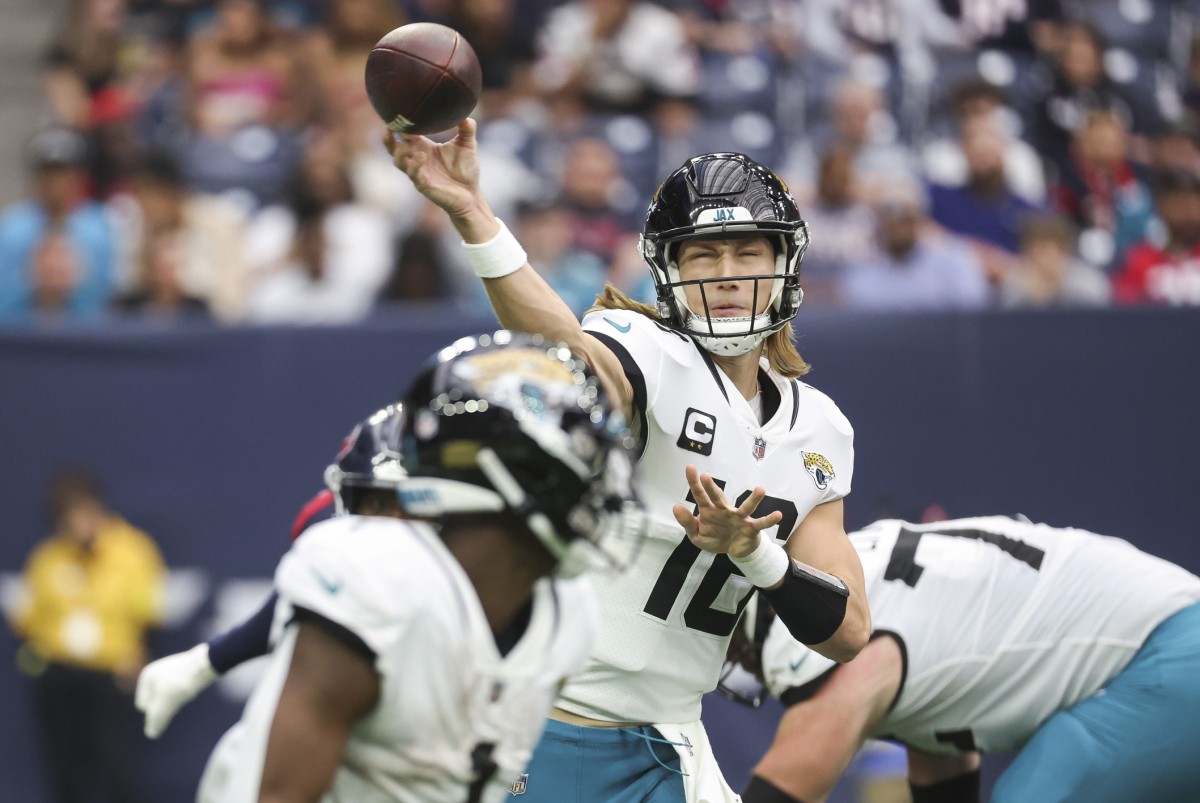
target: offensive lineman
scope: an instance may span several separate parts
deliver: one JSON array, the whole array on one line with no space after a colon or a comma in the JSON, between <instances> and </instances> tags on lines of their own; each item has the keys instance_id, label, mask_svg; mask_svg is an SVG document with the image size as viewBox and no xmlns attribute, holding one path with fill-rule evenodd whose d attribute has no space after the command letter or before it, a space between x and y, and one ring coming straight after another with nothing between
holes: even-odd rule
<instances>
[{"instance_id":1,"label":"offensive lineman","mask_svg":"<svg viewBox=\"0 0 1200 803\"><path fill-rule=\"evenodd\" d=\"M461 340L443 350L418 376L405 398L404 466L409 475L390 490L361 494L359 502L400 497L404 515L439 520L438 529L425 521L379 516L348 515L311 527L282 560L275 578L281 602L277 620L285 629L239 723L219 744L201 782L199 801L324 801L454 803L501 800L515 784L542 729L544 716L564 678L580 667L595 632L595 604L585 579L565 579L598 561L620 569L639 546L639 510L631 490L631 437L620 414L611 411L597 380L569 351L532 336L502 332Z\"/></svg>"},{"instance_id":2,"label":"offensive lineman","mask_svg":"<svg viewBox=\"0 0 1200 803\"><path fill-rule=\"evenodd\" d=\"M809 236L794 201L775 173L740 153L707 154L689 160L663 182L650 207L641 246L658 290L657 308L638 304L609 286L581 324L528 263L525 251L491 211L479 185L474 121L467 119L450 142L387 134L384 140L396 164L423 194L449 215L503 325L564 342L597 372L642 439L639 491L652 521L646 550L632 571L594 579L602 613L601 632L585 671L564 687L530 766L524 800L530 803L664 803L737 800L718 769L700 721L701 697L716 687L729 639L739 614L757 586L797 638L839 662L851 659L864 646L871 628L859 562L844 533L842 497L849 493L853 464L852 428L830 398L796 379L809 369L793 346L791 323L801 300L798 269Z\"/></svg>"},{"instance_id":3,"label":"offensive lineman","mask_svg":"<svg viewBox=\"0 0 1200 803\"><path fill-rule=\"evenodd\" d=\"M1199 735L1200 701L1200 578L1115 538L1001 517L982 517L916 525L890 519L850 535L863 561L876 636L853 662L838 667L795 641L775 622L761 651L766 686L788 706L773 743L742 798L747 803L821 803L866 737L892 737L908 747L909 781L915 803L973 803L979 800L979 753L1019 753L993 789L995 803L1132 803L1200 801Z\"/></svg>"}]
</instances>

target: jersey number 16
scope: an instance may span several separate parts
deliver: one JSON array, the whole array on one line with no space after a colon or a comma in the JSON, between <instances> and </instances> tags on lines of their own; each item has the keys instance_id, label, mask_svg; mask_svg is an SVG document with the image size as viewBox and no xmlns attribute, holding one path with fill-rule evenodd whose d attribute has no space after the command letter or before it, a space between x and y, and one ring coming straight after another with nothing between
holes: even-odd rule
<instances>
[{"instance_id":1,"label":"jersey number 16","mask_svg":"<svg viewBox=\"0 0 1200 803\"><path fill-rule=\"evenodd\" d=\"M712 607L730 575L742 575L726 554L716 554L696 589L683 614L684 623L688 628L726 638L732 633L736 622L754 589L752 588L740 598L733 613ZM685 535L664 564L645 605L644 612L664 621L668 618L701 551ZM753 512L752 517L762 517L779 510L783 515L776 532L789 536L797 524L798 512L793 502L766 495ZM738 497L734 506L742 504L751 493L748 489ZM724 480L714 478L714 482L723 490L727 484ZM695 500L689 490L686 501L695 505ZM699 512L694 506L693 515Z\"/></svg>"}]
</instances>

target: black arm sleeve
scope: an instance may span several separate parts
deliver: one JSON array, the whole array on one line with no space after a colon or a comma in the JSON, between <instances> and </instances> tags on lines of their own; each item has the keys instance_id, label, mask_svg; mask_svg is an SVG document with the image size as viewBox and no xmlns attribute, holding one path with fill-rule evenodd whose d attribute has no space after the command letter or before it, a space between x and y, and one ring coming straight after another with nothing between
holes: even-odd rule
<instances>
[{"instance_id":1,"label":"black arm sleeve","mask_svg":"<svg viewBox=\"0 0 1200 803\"><path fill-rule=\"evenodd\" d=\"M827 640L836 633L845 617L849 592L845 585L835 577L804 566L791 559L789 569L778 588L762 591L779 618L795 638L805 644L818 644Z\"/></svg>"},{"instance_id":2,"label":"black arm sleeve","mask_svg":"<svg viewBox=\"0 0 1200 803\"><path fill-rule=\"evenodd\" d=\"M976 770L927 786L917 786L910 784L913 803L980 803L980 770Z\"/></svg>"},{"instance_id":3,"label":"black arm sleeve","mask_svg":"<svg viewBox=\"0 0 1200 803\"><path fill-rule=\"evenodd\" d=\"M279 595L273 591L261 608L246 621L226 632L215 637L208 642L210 662L217 673L222 674L247 661L266 654L269 650L269 639L275 604Z\"/></svg>"}]
</instances>

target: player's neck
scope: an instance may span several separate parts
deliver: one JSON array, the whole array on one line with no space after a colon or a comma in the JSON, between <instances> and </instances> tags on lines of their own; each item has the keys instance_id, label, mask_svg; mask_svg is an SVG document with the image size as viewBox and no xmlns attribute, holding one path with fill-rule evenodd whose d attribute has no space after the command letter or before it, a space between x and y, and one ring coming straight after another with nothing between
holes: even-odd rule
<instances>
[{"instance_id":1,"label":"player's neck","mask_svg":"<svg viewBox=\"0 0 1200 803\"><path fill-rule=\"evenodd\" d=\"M760 390L758 373L759 369L759 360L764 346L760 345L745 354L733 356L712 355L713 361L732 382L745 399L752 400Z\"/></svg>"},{"instance_id":2,"label":"player's neck","mask_svg":"<svg viewBox=\"0 0 1200 803\"><path fill-rule=\"evenodd\" d=\"M514 619L532 595L535 582L551 570L553 562L540 546L534 545L536 550L529 549L499 526L491 527L484 526L467 529L443 537L448 548L461 565L474 587L489 625L494 632L504 631L512 625Z\"/></svg>"}]
</instances>

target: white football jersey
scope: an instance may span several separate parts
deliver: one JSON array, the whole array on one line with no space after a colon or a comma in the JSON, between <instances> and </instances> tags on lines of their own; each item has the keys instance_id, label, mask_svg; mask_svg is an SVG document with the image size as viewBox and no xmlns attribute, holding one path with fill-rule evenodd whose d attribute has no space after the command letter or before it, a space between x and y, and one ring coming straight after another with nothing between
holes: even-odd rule
<instances>
[{"instance_id":1,"label":"white football jersey","mask_svg":"<svg viewBox=\"0 0 1200 803\"><path fill-rule=\"evenodd\" d=\"M633 386L645 445L638 467L637 487L650 521L648 536L634 566L620 574L594 575L593 582L602 613L601 631L585 672L570 679L557 705L574 713L603 720L646 723L691 721L699 718L702 696L715 688L734 624L753 588L726 556L703 552L691 544L671 512L675 503L691 501L684 468L690 463L713 476L732 502L738 503L758 485L768 493L755 515L781 510L782 523L764 533L782 543L816 505L841 498L849 492L853 469L852 428L833 402L813 387L769 372L764 359L759 378L778 402L765 424L703 350L691 340L642 315L624 311L600 311L585 316L582 327L608 344L621 360Z\"/></svg>"},{"instance_id":2,"label":"white football jersey","mask_svg":"<svg viewBox=\"0 0 1200 803\"><path fill-rule=\"evenodd\" d=\"M501 657L476 592L462 568L429 525L378 517L347 516L320 523L306 532L282 560L275 577L280 599L276 617L290 620L294 607L305 608L350 630L373 651L380 684L380 702L354 727L325 803L463 803L478 773L472 757L481 748L498 767L478 801L502 801L526 766L562 680L582 666L597 629L598 611L587 580L539 580L526 633L508 653ZM241 722L235 766L206 769L199 799L235 803L257 800L269 731L290 662L298 628L290 624L273 651L268 668L248 702Z\"/></svg>"},{"instance_id":3,"label":"white football jersey","mask_svg":"<svg viewBox=\"0 0 1200 803\"><path fill-rule=\"evenodd\" d=\"M1200 599L1200 578L1173 564L1143 552L1121 539L1003 517L984 517L915 525L893 520L878 522L850 537L862 561L875 631L892 633L902 644L906 667L898 699L875 735L888 736L927 752L954 753L973 749L1002 753L1018 750L1050 715L1095 694L1127 665L1152 630L1165 619ZM777 620L764 644L763 661L768 688L777 695L819 677L835 664L798 643Z\"/></svg>"}]
</instances>

